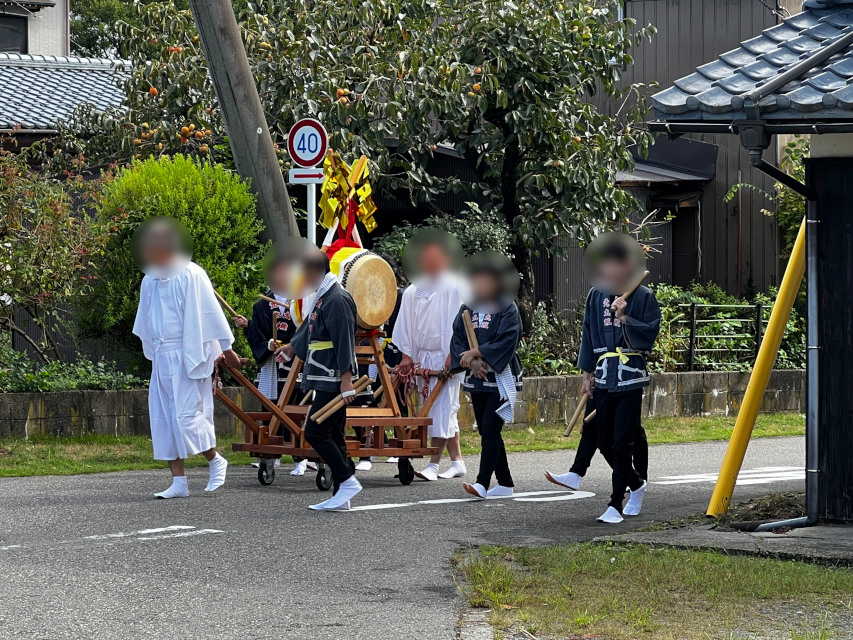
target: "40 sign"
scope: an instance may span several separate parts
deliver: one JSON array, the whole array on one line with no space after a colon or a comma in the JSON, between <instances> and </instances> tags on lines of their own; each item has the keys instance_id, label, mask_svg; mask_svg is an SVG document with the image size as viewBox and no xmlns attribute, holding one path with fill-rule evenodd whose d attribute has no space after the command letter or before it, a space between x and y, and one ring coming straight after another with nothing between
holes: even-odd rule
<instances>
[{"instance_id":1,"label":"40 sign","mask_svg":"<svg viewBox=\"0 0 853 640\"><path fill-rule=\"evenodd\" d=\"M288 136L288 152L292 161L299 166L308 168L316 166L324 157L328 148L328 138L326 130L320 122L314 119L306 118L298 121L291 129Z\"/></svg>"}]
</instances>

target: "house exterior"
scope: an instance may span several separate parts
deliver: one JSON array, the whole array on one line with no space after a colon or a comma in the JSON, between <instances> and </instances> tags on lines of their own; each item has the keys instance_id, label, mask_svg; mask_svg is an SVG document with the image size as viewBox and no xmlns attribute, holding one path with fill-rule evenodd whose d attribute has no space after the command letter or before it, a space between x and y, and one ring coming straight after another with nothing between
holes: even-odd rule
<instances>
[{"instance_id":1,"label":"house exterior","mask_svg":"<svg viewBox=\"0 0 853 640\"><path fill-rule=\"evenodd\" d=\"M124 97L119 83L129 72L129 68L119 61L69 56L69 0L40 0L14 1L0 0L0 138L14 136L18 145L25 145L55 134L57 123L70 117L79 105L89 103L99 110L120 105Z\"/></svg>"},{"instance_id":2,"label":"house exterior","mask_svg":"<svg viewBox=\"0 0 853 640\"><path fill-rule=\"evenodd\" d=\"M52 56L67 56L70 52L70 0L0 0L0 53L25 54Z\"/></svg>"},{"instance_id":3,"label":"house exterior","mask_svg":"<svg viewBox=\"0 0 853 640\"><path fill-rule=\"evenodd\" d=\"M836 301L847 298L853 288L853 146L853 0L805 0L801 12L790 15L776 25L756 31L731 52L711 56L686 75L662 86L668 87L653 96L654 118L649 128L671 135L714 133L727 136L751 158L755 166L784 182L805 199L805 222L801 236L806 256L790 272L796 287L804 269L807 286L808 358L807 362L806 481L806 518L788 521L791 526L811 525L819 521L853 523L853 503L850 498L853 475L850 453L853 437L850 418L853 412L848 382L853 371L853 342L850 337L853 309ZM792 134L811 135L810 156L806 161L805 184L783 174L772 162L773 139Z\"/></svg>"},{"instance_id":4,"label":"house exterior","mask_svg":"<svg viewBox=\"0 0 853 640\"><path fill-rule=\"evenodd\" d=\"M692 281L716 283L731 294L745 296L778 285L781 273L778 258L779 241L775 220L762 211L773 206L760 193L750 189L739 190L728 202L726 196L735 184L748 183L772 193L774 181L753 167L735 137L718 133L689 134L676 141L660 134L647 159L635 154L636 170L619 174L616 179L646 206L640 217L656 210L671 217L671 223L654 228L658 252L650 258L651 281L687 285ZM623 83L665 87L688 80L698 67L721 55L734 55L743 42L801 9L797 0L623 0L622 17L634 19L639 27L654 25L658 31L651 41L645 40L633 51L634 64L623 69ZM560 308L570 308L585 295L589 285L582 277L582 250L569 242L566 260L540 259L537 265L537 290L542 300L549 295ZM599 109L612 112L617 107L605 97L594 97Z\"/></svg>"}]
</instances>

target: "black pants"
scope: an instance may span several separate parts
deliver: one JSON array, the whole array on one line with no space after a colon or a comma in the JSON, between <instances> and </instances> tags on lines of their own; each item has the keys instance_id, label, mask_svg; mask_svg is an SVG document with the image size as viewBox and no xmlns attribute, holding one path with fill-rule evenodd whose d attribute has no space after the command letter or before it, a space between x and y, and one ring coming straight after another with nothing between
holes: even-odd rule
<instances>
[{"instance_id":1,"label":"black pants","mask_svg":"<svg viewBox=\"0 0 853 640\"><path fill-rule=\"evenodd\" d=\"M622 392L610 392L598 389L595 393L596 397L599 446L606 458L610 455L612 470L612 494L609 504L621 512L626 489L636 490L642 486L643 482L633 464L634 449L641 429L641 412L643 392L641 388Z\"/></svg>"},{"instance_id":2,"label":"black pants","mask_svg":"<svg viewBox=\"0 0 853 640\"><path fill-rule=\"evenodd\" d=\"M335 490L342 483L353 475L354 471L348 456L345 439L346 405L326 419L322 424L316 423L309 417L306 423L305 432L305 438L315 451L331 469ZM339 397L339 392L316 391L309 413L309 416L333 400Z\"/></svg>"},{"instance_id":3,"label":"black pants","mask_svg":"<svg viewBox=\"0 0 853 640\"><path fill-rule=\"evenodd\" d=\"M503 404L498 393L471 393L471 400L479 432L481 436L481 454L480 467L476 482L488 489L491 482L492 475L494 475L499 485L506 487L514 487L509 468L505 446L501 434L504 421L495 411Z\"/></svg>"},{"instance_id":4,"label":"black pants","mask_svg":"<svg viewBox=\"0 0 853 640\"><path fill-rule=\"evenodd\" d=\"M584 477L599 446L598 414L590 423L583 424L581 436L574 460L570 471ZM639 476L645 480L648 476L648 440L644 428L640 425L633 452L633 465ZM587 402L584 419L597 407L593 398ZM609 465L613 467L612 457L609 451L602 453Z\"/></svg>"}]
</instances>

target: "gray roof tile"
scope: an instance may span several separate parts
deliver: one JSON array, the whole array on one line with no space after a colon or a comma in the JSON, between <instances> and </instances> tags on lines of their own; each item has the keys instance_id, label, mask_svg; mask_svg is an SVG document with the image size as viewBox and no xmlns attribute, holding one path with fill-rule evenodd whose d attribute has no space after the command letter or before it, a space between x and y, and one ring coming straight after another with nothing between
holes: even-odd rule
<instances>
[{"instance_id":1,"label":"gray roof tile","mask_svg":"<svg viewBox=\"0 0 853 640\"><path fill-rule=\"evenodd\" d=\"M20 127L27 129L54 129L57 123L70 117L77 106L87 103L100 111L121 105L125 96L120 84L129 74L129 66L121 61L90 58L10 54L0 53L0 129Z\"/></svg>"},{"instance_id":2,"label":"gray roof tile","mask_svg":"<svg viewBox=\"0 0 853 640\"><path fill-rule=\"evenodd\" d=\"M729 121L745 117L744 100L747 94L846 34L853 32L853 0L806 0L804 11L766 30L761 34L742 43L740 47L722 54L717 59L701 66L693 73L675 82L673 86L653 96L651 100L658 118L670 120L698 120ZM853 47L850 47L764 98L759 103L763 118L777 121L821 118L853 120Z\"/></svg>"}]
</instances>

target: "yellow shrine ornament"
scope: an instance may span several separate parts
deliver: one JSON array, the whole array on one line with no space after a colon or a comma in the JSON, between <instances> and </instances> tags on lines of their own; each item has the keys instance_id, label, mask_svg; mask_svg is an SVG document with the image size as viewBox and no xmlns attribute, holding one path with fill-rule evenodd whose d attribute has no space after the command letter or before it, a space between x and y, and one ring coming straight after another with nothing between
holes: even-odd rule
<instances>
[{"instance_id":1,"label":"yellow shrine ornament","mask_svg":"<svg viewBox=\"0 0 853 640\"><path fill-rule=\"evenodd\" d=\"M319 206L321 211L320 223L324 228L331 229L337 220L342 228L348 228L349 215L354 214L364 225L368 232L372 232L377 226L373 216L377 208L372 199L372 188L369 182L369 167L368 158L363 155L350 167L341 159L340 155L330 150L327 154L323 164L324 175Z\"/></svg>"}]
</instances>

